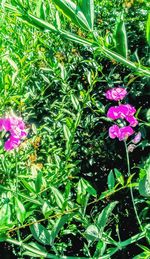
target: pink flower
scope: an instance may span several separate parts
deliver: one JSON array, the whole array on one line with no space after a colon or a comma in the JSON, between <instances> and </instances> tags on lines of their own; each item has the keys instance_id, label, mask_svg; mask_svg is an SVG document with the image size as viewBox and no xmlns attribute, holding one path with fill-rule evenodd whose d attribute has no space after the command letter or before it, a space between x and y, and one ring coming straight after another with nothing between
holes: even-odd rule
<instances>
[{"instance_id":1,"label":"pink flower","mask_svg":"<svg viewBox=\"0 0 150 259\"><path fill-rule=\"evenodd\" d=\"M124 98L127 94L127 93L126 89L120 87L116 87L108 90L107 91L105 95L107 99L116 101L123 100Z\"/></svg>"},{"instance_id":2,"label":"pink flower","mask_svg":"<svg viewBox=\"0 0 150 259\"><path fill-rule=\"evenodd\" d=\"M120 118L120 115L118 107L120 106L113 106L111 107L110 107L107 113L107 117L114 120Z\"/></svg>"},{"instance_id":3,"label":"pink flower","mask_svg":"<svg viewBox=\"0 0 150 259\"><path fill-rule=\"evenodd\" d=\"M16 148L20 145L21 142L19 138L14 138L13 136L9 136L11 137L6 141L4 145L4 149L7 151L10 151Z\"/></svg>"},{"instance_id":4,"label":"pink flower","mask_svg":"<svg viewBox=\"0 0 150 259\"><path fill-rule=\"evenodd\" d=\"M21 117L18 117L13 114L12 116L5 118L1 118L0 121L0 130L5 130L5 131L10 133L10 135L9 139L5 142L4 146L5 150L9 151L19 146L21 142L21 139L27 136L27 133L25 129L25 124L22 119Z\"/></svg>"},{"instance_id":5,"label":"pink flower","mask_svg":"<svg viewBox=\"0 0 150 259\"><path fill-rule=\"evenodd\" d=\"M119 136L120 128L116 125L114 125L110 127L109 130L109 137L113 139L117 138L115 137L119 138Z\"/></svg>"},{"instance_id":6,"label":"pink flower","mask_svg":"<svg viewBox=\"0 0 150 259\"><path fill-rule=\"evenodd\" d=\"M121 128L118 127L120 126L114 125L110 127L109 130L109 137L113 139L117 137L120 141L125 140L131 135L135 132L134 131L130 126L126 126Z\"/></svg>"},{"instance_id":7,"label":"pink flower","mask_svg":"<svg viewBox=\"0 0 150 259\"><path fill-rule=\"evenodd\" d=\"M115 106L110 107L107 113L107 117L114 120L119 119L125 119L130 123L129 126L135 127L138 123L137 119L133 116L135 114L136 110L134 107L129 104L121 104L123 105Z\"/></svg>"},{"instance_id":8,"label":"pink flower","mask_svg":"<svg viewBox=\"0 0 150 259\"><path fill-rule=\"evenodd\" d=\"M140 142L141 138L141 132L138 132L132 141L132 143L136 144Z\"/></svg>"},{"instance_id":9,"label":"pink flower","mask_svg":"<svg viewBox=\"0 0 150 259\"><path fill-rule=\"evenodd\" d=\"M136 113L136 111L135 107L131 106L133 105L127 104L123 104L119 106L121 108L119 109L124 109L125 115L132 116Z\"/></svg>"},{"instance_id":10,"label":"pink flower","mask_svg":"<svg viewBox=\"0 0 150 259\"><path fill-rule=\"evenodd\" d=\"M130 124L129 125L133 127L135 127L139 124L138 123L137 119L133 116L126 116L125 118Z\"/></svg>"},{"instance_id":11,"label":"pink flower","mask_svg":"<svg viewBox=\"0 0 150 259\"><path fill-rule=\"evenodd\" d=\"M119 138L120 142L121 140L125 140L134 133L134 131L130 126L126 126L121 128L120 129Z\"/></svg>"},{"instance_id":12,"label":"pink flower","mask_svg":"<svg viewBox=\"0 0 150 259\"><path fill-rule=\"evenodd\" d=\"M3 129L5 129L5 130L10 132L12 136L17 138L26 136L27 134L25 130L25 125L21 117L8 117L10 118L6 118L2 119L3 123L2 121Z\"/></svg>"}]
</instances>

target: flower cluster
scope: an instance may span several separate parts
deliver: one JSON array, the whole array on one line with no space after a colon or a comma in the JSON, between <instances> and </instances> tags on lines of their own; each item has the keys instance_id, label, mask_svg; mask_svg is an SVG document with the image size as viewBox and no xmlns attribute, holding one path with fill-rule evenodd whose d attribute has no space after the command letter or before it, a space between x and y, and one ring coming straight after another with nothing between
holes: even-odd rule
<instances>
[{"instance_id":1,"label":"flower cluster","mask_svg":"<svg viewBox=\"0 0 150 259\"><path fill-rule=\"evenodd\" d=\"M25 129L25 125L21 117L18 117L14 115L11 117L1 118L0 121L0 131L4 131L9 133L9 136L4 145L4 149L7 151L13 150L14 149L20 145L22 139L27 136L27 133Z\"/></svg>"},{"instance_id":2,"label":"flower cluster","mask_svg":"<svg viewBox=\"0 0 150 259\"><path fill-rule=\"evenodd\" d=\"M107 113L107 117L113 120L120 119L124 119L128 122L131 127L133 127L137 126L138 122L136 118L135 119L134 115L136 111L136 109L132 106L129 104L122 104L118 106L110 107Z\"/></svg>"},{"instance_id":3,"label":"flower cluster","mask_svg":"<svg viewBox=\"0 0 150 259\"><path fill-rule=\"evenodd\" d=\"M127 94L127 93L126 89L120 87L116 87L116 88L109 89L106 93L105 95L107 99L117 101L123 100L124 98Z\"/></svg>"},{"instance_id":4,"label":"flower cluster","mask_svg":"<svg viewBox=\"0 0 150 259\"><path fill-rule=\"evenodd\" d=\"M129 104L119 104L118 106L114 106L110 107L107 113L107 117L113 120L117 120L122 122L124 126L120 127L116 124L110 127L109 130L109 137L113 139L117 137L120 141L125 140L134 133L133 127L136 127L138 124L138 122L134 115L136 112L136 108ZM108 90L105 95L107 99L115 101L118 101L123 100L127 93L126 89L120 87L116 87ZM128 126L125 122L129 123L129 125ZM138 138L137 136L136 139Z\"/></svg>"}]
</instances>

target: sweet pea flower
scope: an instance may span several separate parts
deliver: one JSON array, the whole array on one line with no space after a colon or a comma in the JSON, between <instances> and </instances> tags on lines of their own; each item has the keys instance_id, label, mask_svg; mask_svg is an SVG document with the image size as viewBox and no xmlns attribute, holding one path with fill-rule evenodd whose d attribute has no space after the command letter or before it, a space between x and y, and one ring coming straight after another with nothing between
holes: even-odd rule
<instances>
[{"instance_id":1,"label":"sweet pea flower","mask_svg":"<svg viewBox=\"0 0 150 259\"><path fill-rule=\"evenodd\" d=\"M119 119L120 117L120 115L119 106L113 106L111 107L110 107L107 113L107 117L113 120Z\"/></svg>"},{"instance_id":2,"label":"sweet pea flower","mask_svg":"<svg viewBox=\"0 0 150 259\"><path fill-rule=\"evenodd\" d=\"M119 134L120 130L119 126L115 125L114 125L110 127L109 130L109 137L113 139L117 138L115 137L119 138Z\"/></svg>"},{"instance_id":3,"label":"sweet pea flower","mask_svg":"<svg viewBox=\"0 0 150 259\"><path fill-rule=\"evenodd\" d=\"M137 119L133 116L126 116L125 119L131 124L128 124L132 127L136 127L138 124L138 123Z\"/></svg>"},{"instance_id":4,"label":"sweet pea flower","mask_svg":"<svg viewBox=\"0 0 150 259\"><path fill-rule=\"evenodd\" d=\"M140 142L141 138L141 132L138 132L132 141L132 143L136 144Z\"/></svg>"},{"instance_id":5,"label":"sweet pea flower","mask_svg":"<svg viewBox=\"0 0 150 259\"><path fill-rule=\"evenodd\" d=\"M127 140L129 136L131 136L134 132L134 130L129 126L125 126L121 128L120 129L119 139L120 141L123 140Z\"/></svg>"},{"instance_id":6,"label":"sweet pea flower","mask_svg":"<svg viewBox=\"0 0 150 259\"><path fill-rule=\"evenodd\" d=\"M127 93L126 89L120 87L116 87L108 90L107 91L105 94L106 98L110 100L119 101L124 99L124 98L127 94Z\"/></svg>"},{"instance_id":7,"label":"sweet pea flower","mask_svg":"<svg viewBox=\"0 0 150 259\"><path fill-rule=\"evenodd\" d=\"M134 130L129 126L125 126L121 128L120 129L118 125L114 125L110 127L109 130L109 137L113 139L116 138L120 139L118 140L120 141L125 140L134 133Z\"/></svg>"},{"instance_id":8,"label":"sweet pea flower","mask_svg":"<svg viewBox=\"0 0 150 259\"><path fill-rule=\"evenodd\" d=\"M129 104L122 104L118 106L114 106L110 107L107 113L107 117L114 120L120 118L124 119L125 118L128 116L133 116L135 114L136 110L134 107Z\"/></svg>"},{"instance_id":9,"label":"sweet pea flower","mask_svg":"<svg viewBox=\"0 0 150 259\"><path fill-rule=\"evenodd\" d=\"M129 126L135 127L138 123L137 119L133 116L135 114L136 110L134 107L129 104L121 104L123 105L115 106L110 107L107 113L107 117L113 120L120 119L126 119L126 121L130 123Z\"/></svg>"},{"instance_id":10,"label":"sweet pea flower","mask_svg":"<svg viewBox=\"0 0 150 259\"><path fill-rule=\"evenodd\" d=\"M1 118L0 121L0 131L4 130L5 132L9 132L10 134L10 135L7 141L5 142L4 147L5 150L9 151L13 149L14 149L20 145L22 139L27 136L27 133L25 129L25 123L24 123L22 118L20 117L18 117L12 113L12 114L5 118Z\"/></svg>"},{"instance_id":11,"label":"sweet pea flower","mask_svg":"<svg viewBox=\"0 0 150 259\"><path fill-rule=\"evenodd\" d=\"M16 148L20 145L21 141L19 138L14 138L13 136L9 136L11 137L6 141L4 145L4 149L7 151L10 151Z\"/></svg>"},{"instance_id":12,"label":"sweet pea flower","mask_svg":"<svg viewBox=\"0 0 150 259\"><path fill-rule=\"evenodd\" d=\"M5 128L5 131L9 131L10 132L12 136L17 137L22 137L27 135L26 131L25 130L25 125L21 117L7 117L9 118L4 118L2 123L3 127L4 130Z\"/></svg>"}]
</instances>

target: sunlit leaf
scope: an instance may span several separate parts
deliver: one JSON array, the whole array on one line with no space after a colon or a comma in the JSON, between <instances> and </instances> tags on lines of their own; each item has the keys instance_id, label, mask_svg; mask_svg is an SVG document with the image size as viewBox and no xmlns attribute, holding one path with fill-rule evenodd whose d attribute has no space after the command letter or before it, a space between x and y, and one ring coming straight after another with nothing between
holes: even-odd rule
<instances>
[{"instance_id":1,"label":"sunlit leaf","mask_svg":"<svg viewBox=\"0 0 150 259\"><path fill-rule=\"evenodd\" d=\"M22 225L26 217L26 210L22 202L16 197L15 198L15 205L16 215L18 220Z\"/></svg>"},{"instance_id":2,"label":"sunlit leaf","mask_svg":"<svg viewBox=\"0 0 150 259\"><path fill-rule=\"evenodd\" d=\"M118 202L116 201L114 202L113 202L109 204L105 207L97 218L96 223L96 224L99 229L101 233L102 234L108 222L110 216L113 210L117 204Z\"/></svg>"}]
</instances>

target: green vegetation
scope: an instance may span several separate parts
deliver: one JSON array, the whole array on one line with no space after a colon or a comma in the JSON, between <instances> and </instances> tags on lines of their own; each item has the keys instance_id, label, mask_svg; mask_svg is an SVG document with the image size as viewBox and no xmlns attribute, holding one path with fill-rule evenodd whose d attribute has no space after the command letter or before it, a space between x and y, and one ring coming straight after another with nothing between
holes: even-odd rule
<instances>
[{"instance_id":1,"label":"green vegetation","mask_svg":"<svg viewBox=\"0 0 150 259\"><path fill-rule=\"evenodd\" d=\"M1 13L1 49L0 118L6 117L12 110L24 120L28 134L19 147L11 151L4 151L4 144L8 138L8 132L0 131L1 136L0 143L0 237L2 253L6 253L7 245L11 244L11 252L18 258L84 259L128 258L140 259L150 258L150 159L148 155L149 142L150 110L148 105L149 97L150 71L149 47L150 43L150 18L147 0L121 0L117 1L101 0L38 0L2 0L0 9ZM124 141L109 138L108 131L113 122L106 115L110 106L117 104L106 99L105 94L106 90L120 86L126 88L128 93L126 100L137 109L135 117L138 121L135 131L141 133L142 137L139 143L133 145L131 137Z\"/></svg>"}]
</instances>

